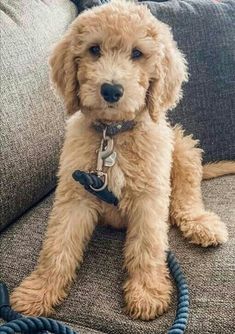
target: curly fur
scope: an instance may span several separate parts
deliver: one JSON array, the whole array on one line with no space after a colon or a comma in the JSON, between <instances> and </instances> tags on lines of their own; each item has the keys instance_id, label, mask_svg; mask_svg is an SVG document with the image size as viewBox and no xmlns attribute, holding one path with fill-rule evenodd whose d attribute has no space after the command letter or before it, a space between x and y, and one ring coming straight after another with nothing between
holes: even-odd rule
<instances>
[{"instance_id":1,"label":"curly fur","mask_svg":"<svg viewBox=\"0 0 235 334\"><path fill-rule=\"evenodd\" d=\"M166 111L175 106L181 97L182 82L187 81L187 67L185 59L174 41L169 27L152 16L146 6L120 1L113 2L85 12L76 19L65 36L55 48L50 60L52 80L65 101L68 114L74 114L68 121L65 141L60 161L59 179L54 206L49 221L46 236L36 270L12 293L11 302L15 309L26 314L34 315L49 314L53 311L53 307L64 299L75 276L75 269L81 265L85 246L89 240L96 225L100 222L110 224L117 228L127 227L126 241L124 251L124 266L129 276L123 286L127 312L133 317L147 320L152 319L166 311L170 302L171 285L165 259L165 252L168 248L168 217L170 213L172 223L180 228L184 236L194 243L204 246L217 245L227 240L227 231L225 226L215 214L205 210L202 200L200 183L202 179L201 150L197 146L198 142L190 136L184 136L183 130L179 127L171 128L166 119ZM135 119L136 125L133 130L119 134L113 138L117 159L116 165L108 170L109 186L119 199L120 203L118 209L100 201L74 182L71 176L75 169L88 171L96 168L96 151L100 144L101 135L92 128L91 123L96 119L106 121L126 120ZM106 103L100 94L100 86L105 82L115 82L124 86L124 94L120 101L113 106ZM102 54L100 58L94 58L88 51L89 47L95 44L101 45ZM133 61L130 56L133 47L142 50L143 57Z\"/></svg>"}]
</instances>

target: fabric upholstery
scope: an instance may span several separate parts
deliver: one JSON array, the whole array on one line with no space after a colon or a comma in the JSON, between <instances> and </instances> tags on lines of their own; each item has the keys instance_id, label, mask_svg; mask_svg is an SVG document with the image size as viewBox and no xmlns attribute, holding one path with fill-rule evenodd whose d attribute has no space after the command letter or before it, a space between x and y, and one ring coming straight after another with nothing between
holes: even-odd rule
<instances>
[{"instance_id":1,"label":"fabric upholstery","mask_svg":"<svg viewBox=\"0 0 235 334\"><path fill-rule=\"evenodd\" d=\"M184 87L184 96L182 101L176 109L170 113L170 118L173 123L181 123L188 133L193 133L195 138L200 139L201 147L205 150L204 158L204 162L220 160L235 160L235 93L235 81L234 77L235 59L235 45L234 41L235 29L234 19L235 15L235 4L234 0L224 0L220 1L212 0L170 0L160 3L148 2L152 13L161 20L171 26L174 36L180 48L185 54L188 61L190 74L189 81Z\"/></svg>"},{"instance_id":2,"label":"fabric upholstery","mask_svg":"<svg viewBox=\"0 0 235 334\"><path fill-rule=\"evenodd\" d=\"M59 152L62 142L64 126L64 118L62 104L50 88L48 73L47 59L52 46L63 34L69 24L76 16L76 8L71 2L64 0L56 1L16 0L0 1L1 20L1 104L2 110L0 116L0 162L0 229L14 219L49 192L55 186L55 178L58 162Z\"/></svg>"},{"instance_id":3,"label":"fabric upholstery","mask_svg":"<svg viewBox=\"0 0 235 334\"><path fill-rule=\"evenodd\" d=\"M234 313L234 293L235 279L234 270L235 256L233 248L235 240L235 226L234 222L235 212L234 202L235 198L235 176L231 176L203 182L203 195L207 208L213 210L221 216L228 226L230 238L228 243L221 247L204 249L190 244L184 240L177 228L170 229L170 247L175 253L180 262L189 284L190 296L190 316L187 334L212 334L231 333L235 332ZM125 236L124 232L114 230L108 227L98 227L96 230L85 254L84 261L80 269L76 280L66 301L56 309L56 318L78 327L91 328L85 333L93 333L92 330L109 334L128 334L165 333L174 318L176 303L176 295L174 290L172 303L169 311L161 317L153 321L148 322L138 321L133 321L124 314L122 309L123 299L121 287L124 279L124 274L122 270L122 253ZM1 279L7 283L11 290L20 283L23 278L31 272L36 263L41 246L48 216L51 209L53 199L53 195L48 197L33 209L23 216L17 223L10 226L0 234L0 249Z\"/></svg>"}]
</instances>

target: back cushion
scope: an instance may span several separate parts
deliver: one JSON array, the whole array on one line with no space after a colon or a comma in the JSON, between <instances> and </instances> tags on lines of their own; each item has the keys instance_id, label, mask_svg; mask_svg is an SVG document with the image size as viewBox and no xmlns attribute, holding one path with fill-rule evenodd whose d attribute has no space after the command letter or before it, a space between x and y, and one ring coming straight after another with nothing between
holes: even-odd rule
<instances>
[{"instance_id":1,"label":"back cushion","mask_svg":"<svg viewBox=\"0 0 235 334\"><path fill-rule=\"evenodd\" d=\"M146 1L153 14L158 18L172 27L172 31L180 49L184 52L188 61L190 74L189 81L184 87L184 96L181 102L176 109L169 113L169 117L173 124L177 123L181 123L188 133L193 133L195 138L200 140L201 146L204 150L204 162L220 160L235 160L235 45L234 41L235 31L235 5L234 0L170 0L166 1Z\"/></svg>"}]
</instances>

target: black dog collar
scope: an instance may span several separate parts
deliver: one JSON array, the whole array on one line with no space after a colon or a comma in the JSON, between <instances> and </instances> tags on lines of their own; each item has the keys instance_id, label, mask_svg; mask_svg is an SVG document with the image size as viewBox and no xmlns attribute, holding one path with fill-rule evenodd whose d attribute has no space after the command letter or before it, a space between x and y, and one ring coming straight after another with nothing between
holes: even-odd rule
<instances>
[{"instance_id":1,"label":"black dog collar","mask_svg":"<svg viewBox=\"0 0 235 334\"><path fill-rule=\"evenodd\" d=\"M134 120L129 120L127 121L122 121L109 123L105 123L100 121L98 121L92 124L93 128L98 132L104 133L103 132L106 128L106 135L109 136L113 136L119 133L127 131L133 129L136 123Z\"/></svg>"}]
</instances>

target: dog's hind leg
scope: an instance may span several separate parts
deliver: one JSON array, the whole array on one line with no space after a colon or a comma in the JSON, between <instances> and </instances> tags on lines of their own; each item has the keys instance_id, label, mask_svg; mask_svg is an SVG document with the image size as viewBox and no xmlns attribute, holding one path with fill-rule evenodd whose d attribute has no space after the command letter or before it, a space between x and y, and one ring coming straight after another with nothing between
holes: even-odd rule
<instances>
[{"instance_id":1,"label":"dog's hind leg","mask_svg":"<svg viewBox=\"0 0 235 334\"><path fill-rule=\"evenodd\" d=\"M216 246L227 241L228 235L227 230L225 225L215 213L206 211L203 204L201 191L202 171L201 157L202 151L201 149L197 147L198 141L193 139L192 136L185 136L183 131L179 126L174 128L175 138L172 172L171 176L172 182L171 204L170 211L172 224L176 224L180 229L185 237L195 244L198 244L204 247L212 245Z\"/></svg>"}]
</instances>

